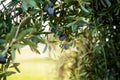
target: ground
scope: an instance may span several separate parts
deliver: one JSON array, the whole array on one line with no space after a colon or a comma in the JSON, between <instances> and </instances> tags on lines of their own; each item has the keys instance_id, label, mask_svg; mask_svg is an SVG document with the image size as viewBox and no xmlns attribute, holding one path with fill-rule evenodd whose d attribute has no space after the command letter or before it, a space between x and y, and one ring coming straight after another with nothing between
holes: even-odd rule
<instances>
[{"instance_id":1,"label":"ground","mask_svg":"<svg viewBox=\"0 0 120 80\"><path fill-rule=\"evenodd\" d=\"M22 48L21 54L19 54L17 53L15 62L20 62L20 66L19 66L21 73L12 74L14 75L8 77L8 80L57 80L57 72L56 63L57 61L52 59L52 58L46 56L42 56L39 54L34 53L29 50L31 49L25 48L23 50Z\"/></svg>"}]
</instances>

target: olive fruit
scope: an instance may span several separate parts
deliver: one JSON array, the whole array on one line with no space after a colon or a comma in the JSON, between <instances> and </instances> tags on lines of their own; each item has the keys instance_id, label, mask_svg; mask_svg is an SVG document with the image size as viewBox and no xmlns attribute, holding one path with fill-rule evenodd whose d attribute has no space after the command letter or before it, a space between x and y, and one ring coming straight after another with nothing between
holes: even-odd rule
<instances>
[{"instance_id":1,"label":"olive fruit","mask_svg":"<svg viewBox=\"0 0 120 80\"><path fill-rule=\"evenodd\" d=\"M6 58L1 56L0 57L0 64L5 64L6 62Z\"/></svg>"},{"instance_id":2,"label":"olive fruit","mask_svg":"<svg viewBox=\"0 0 120 80\"><path fill-rule=\"evenodd\" d=\"M69 45L67 44L63 44L63 48L65 49L69 49Z\"/></svg>"},{"instance_id":3,"label":"olive fruit","mask_svg":"<svg viewBox=\"0 0 120 80\"><path fill-rule=\"evenodd\" d=\"M59 36L59 40L62 41L66 38L65 34L63 34Z\"/></svg>"},{"instance_id":4,"label":"olive fruit","mask_svg":"<svg viewBox=\"0 0 120 80\"><path fill-rule=\"evenodd\" d=\"M103 19L101 18L99 18L98 21L99 23L103 23Z\"/></svg>"},{"instance_id":5,"label":"olive fruit","mask_svg":"<svg viewBox=\"0 0 120 80\"><path fill-rule=\"evenodd\" d=\"M90 28L93 28L94 26L93 22L92 24L91 22L89 25Z\"/></svg>"},{"instance_id":6,"label":"olive fruit","mask_svg":"<svg viewBox=\"0 0 120 80\"><path fill-rule=\"evenodd\" d=\"M43 12L47 12L48 15L52 16L54 13L54 11L52 7L53 7L53 3L50 1L48 1L48 2L45 6L43 10L45 11Z\"/></svg>"},{"instance_id":7,"label":"olive fruit","mask_svg":"<svg viewBox=\"0 0 120 80\"><path fill-rule=\"evenodd\" d=\"M54 13L54 12L53 8L49 7L47 10L48 15L52 16Z\"/></svg>"},{"instance_id":8,"label":"olive fruit","mask_svg":"<svg viewBox=\"0 0 120 80\"><path fill-rule=\"evenodd\" d=\"M57 32L55 28L51 28L51 31L52 33L56 33Z\"/></svg>"},{"instance_id":9,"label":"olive fruit","mask_svg":"<svg viewBox=\"0 0 120 80\"><path fill-rule=\"evenodd\" d=\"M78 22L77 25L80 27L84 27L86 25L82 22Z\"/></svg>"}]
</instances>

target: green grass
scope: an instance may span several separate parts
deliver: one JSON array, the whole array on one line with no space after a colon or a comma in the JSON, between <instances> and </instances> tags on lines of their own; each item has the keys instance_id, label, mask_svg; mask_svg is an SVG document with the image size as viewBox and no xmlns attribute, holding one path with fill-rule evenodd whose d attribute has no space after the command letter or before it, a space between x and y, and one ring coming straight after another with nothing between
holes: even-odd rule
<instances>
[{"instance_id":1,"label":"green grass","mask_svg":"<svg viewBox=\"0 0 120 80\"><path fill-rule=\"evenodd\" d=\"M17 73L12 75L8 77L8 80L57 80L56 77L57 77L56 66L56 62L54 60L47 58L29 58L31 59L26 59L22 60L22 58L19 62L21 63L19 67L20 71L21 71L21 73Z\"/></svg>"}]
</instances>

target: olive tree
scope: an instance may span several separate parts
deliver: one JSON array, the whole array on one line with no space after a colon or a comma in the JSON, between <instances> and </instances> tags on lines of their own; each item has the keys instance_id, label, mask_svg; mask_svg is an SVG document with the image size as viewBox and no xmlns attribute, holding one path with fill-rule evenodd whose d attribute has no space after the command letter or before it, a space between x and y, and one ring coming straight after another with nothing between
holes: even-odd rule
<instances>
[{"instance_id":1,"label":"olive tree","mask_svg":"<svg viewBox=\"0 0 120 80\"><path fill-rule=\"evenodd\" d=\"M79 53L84 53L88 52L87 50L89 49L89 56L87 56L88 60L92 62L85 63L90 65L88 66L84 65L81 74L83 71L83 75L78 77L78 79L103 79L108 80L119 79L120 73L120 50L119 52L120 44L120 40L119 42L120 36L120 26L120 0L12 0L7 4L5 4L6 0L1 0L0 2L0 6L2 6L2 9L0 11L0 64L1 62L0 77L1 79L6 80L9 75L16 73L12 71L8 71L8 68L15 68L19 73L20 71L18 68L19 63L15 63L15 51L18 50L26 45L29 45L32 51L34 51L38 53L41 53L37 49L37 45L38 43L42 43L46 44L45 50L51 46L47 45L46 40L50 43L55 43L59 42L60 43L60 47L64 49L69 49L69 47L73 45L77 46L78 51L79 51L78 54L75 59L76 59L76 66L74 65L72 66L80 72L80 69L77 68L81 65L78 65L80 60L82 60L78 57L82 56ZM86 51L81 52L80 45L76 44L76 40L80 41L86 45L87 49L84 45L83 47ZM49 34L53 34L54 39L49 39ZM73 69L73 74L71 79L76 79L74 75L74 71ZM87 61L85 59L81 61L83 62ZM45 31L46 28L49 28L49 30ZM76 73L79 75L81 73Z\"/></svg>"}]
</instances>

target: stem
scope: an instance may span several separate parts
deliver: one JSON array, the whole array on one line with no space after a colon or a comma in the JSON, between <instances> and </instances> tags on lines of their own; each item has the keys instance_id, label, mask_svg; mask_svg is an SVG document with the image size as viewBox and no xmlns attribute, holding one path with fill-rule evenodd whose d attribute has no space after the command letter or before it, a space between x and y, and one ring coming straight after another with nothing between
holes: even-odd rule
<instances>
[{"instance_id":1,"label":"stem","mask_svg":"<svg viewBox=\"0 0 120 80\"><path fill-rule=\"evenodd\" d=\"M19 32L20 28L23 24L25 20L29 17L31 16L29 16L25 18L19 25L16 32L14 37L10 43L11 44L7 44L6 47L6 49L0 54L5 55L8 51L9 49L13 44L15 42Z\"/></svg>"},{"instance_id":2,"label":"stem","mask_svg":"<svg viewBox=\"0 0 120 80\"><path fill-rule=\"evenodd\" d=\"M20 28L25 20L29 17L29 16L23 20L19 25L15 34L15 35L10 44L9 47L12 46L13 43L15 42L19 32Z\"/></svg>"}]
</instances>

